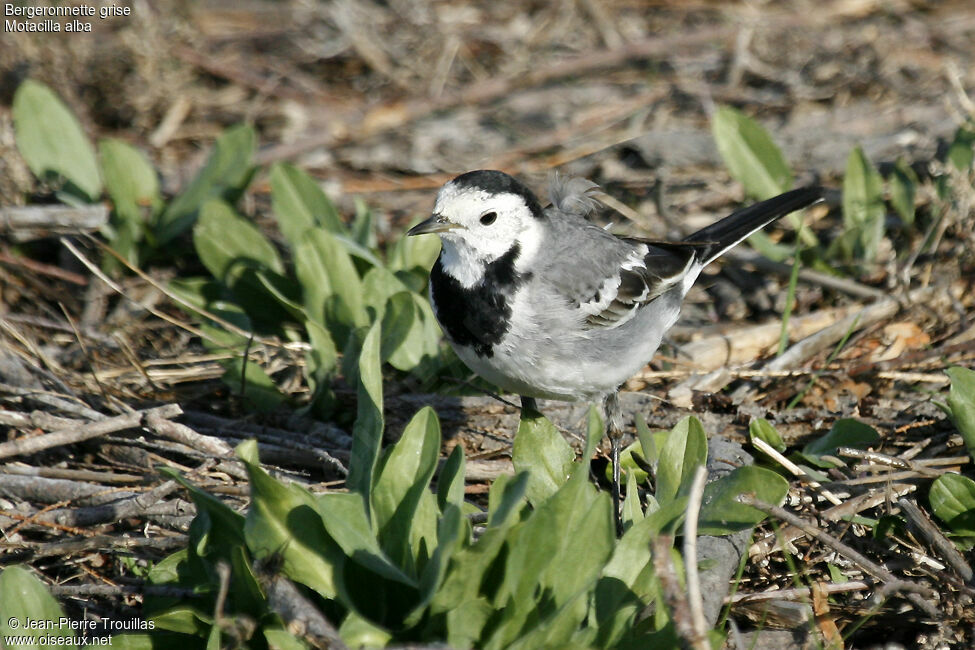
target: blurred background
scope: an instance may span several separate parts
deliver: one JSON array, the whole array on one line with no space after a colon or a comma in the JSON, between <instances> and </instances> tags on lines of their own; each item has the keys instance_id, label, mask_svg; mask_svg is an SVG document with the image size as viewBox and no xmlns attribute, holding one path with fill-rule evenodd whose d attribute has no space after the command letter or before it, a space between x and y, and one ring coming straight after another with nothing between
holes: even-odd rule
<instances>
[{"instance_id":1,"label":"blurred background","mask_svg":"<svg viewBox=\"0 0 975 650\"><path fill-rule=\"evenodd\" d=\"M286 159L309 171L341 205L350 208L352 195L365 197L387 227L430 208L434 188L454 174L474 168L503 168L540 188L553 167L591 177L646 218L643 228L656 236L680 234L698 224L684 222L720 210L743 196L722 167L708 125L715 104L730 104L757 118L774 136L799 178L839 176L851 148L858 143L878 165L905 156L912 162L930 159L963 119L975 80L975 4L966 1L850 0L775 2L671 2L663 0L539 0L513 3L427 0L221 1L134 0L129 16L90 19L92 34L4 32L0 41L0 204L20 204L43 193L15 148L10 105L18 84L28 76L50 85L78 116L90 137L117 136L141 148L159 171L164 195L176 194L198 170L218 133L228 126L245 121L258 127L261 164Z\"/></svg>"}]
</instances>

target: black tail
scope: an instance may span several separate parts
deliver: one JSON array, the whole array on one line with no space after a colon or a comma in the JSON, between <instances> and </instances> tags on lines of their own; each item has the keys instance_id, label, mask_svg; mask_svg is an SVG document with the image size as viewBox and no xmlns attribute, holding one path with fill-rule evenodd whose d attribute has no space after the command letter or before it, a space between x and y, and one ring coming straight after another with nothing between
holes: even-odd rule
<instances>
[{"instance_id":1,"label":"black tail","mask_svg":"<svg viewBox=\"0 0 975 650\"><path fill-rule=\"evenodd\" d=\"M715 223L687 237L685 241L711 244L700 252L700 258L705 265L712 261L759 229L788 214L822 200L822 187L808 187L793 190L737 211Z\"/></svg>"}]
</instances>

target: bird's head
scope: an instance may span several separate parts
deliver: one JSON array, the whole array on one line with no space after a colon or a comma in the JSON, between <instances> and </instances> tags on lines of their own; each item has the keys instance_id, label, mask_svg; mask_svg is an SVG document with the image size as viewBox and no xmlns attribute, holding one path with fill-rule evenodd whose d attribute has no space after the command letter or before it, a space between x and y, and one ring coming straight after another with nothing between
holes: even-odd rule
<instances>
[{"instance_id":1,"label":"bird's head","mask_svg":"<svg viewBox=\"0 0 975 650\"><path fill-rule=\"evenodd\" d=\"M500 171L480 170L463 174L446 183L439 191L432 216L411 229L407 235L435 233L442 238L445 255L458 257L457 262L481 267L505 255L515 246L519 247L519 259L523 261L534 254L540 240L545 218L538 200L532 192L516 179Z\"/></svg>"}]
</instances>

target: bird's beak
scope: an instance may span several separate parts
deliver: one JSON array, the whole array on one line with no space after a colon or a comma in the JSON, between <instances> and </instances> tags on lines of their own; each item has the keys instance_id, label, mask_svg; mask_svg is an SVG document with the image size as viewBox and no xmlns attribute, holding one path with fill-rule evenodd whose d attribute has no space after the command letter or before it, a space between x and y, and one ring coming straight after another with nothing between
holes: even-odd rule
<instances>
[{"instance_id":1,"label":"bird's beak","mask_svg":"<svg viewBox=\"0 0 975 650\"><path fill-rule=\"evenodd\" d=\"M406 234L410 236L422 234L440 233L461 227L460 225L451 221L444 215L435 213L429 218L418 224L409 230Z\"/></svg>"}]
</instances>

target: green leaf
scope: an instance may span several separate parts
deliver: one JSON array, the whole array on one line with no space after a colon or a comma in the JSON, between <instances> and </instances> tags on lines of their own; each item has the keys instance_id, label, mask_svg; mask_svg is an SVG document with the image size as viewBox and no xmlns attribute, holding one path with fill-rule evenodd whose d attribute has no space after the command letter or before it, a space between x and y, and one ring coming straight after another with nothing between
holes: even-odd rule
<instances>
[{"instance_id":1,"label":"green leaf","mask_svg":"<svg viewBox=\"0 0 975 650\"><path fill-rule=\"evenodd\" d=\"M461 508L463 505L465 490L465 457L462 445L456 444L442 467L438 480L438 488L437 493L438 505L441 511L445 511L449 503Z\"/></svg>"},{"instance_id":2,"label":"green leaf","mask_svg":"<svg viewBox=\"0 0 975 650\"><path fill-rule=\"evenodd\" d=\"M507 475L500 475L491 486L489 493L489 501L488 508L489 516L488 527L502 527L508 523L512 515L518 511L522 501L526 494L530 479L528 472L520 472L513 476Z\"/></svg>"},{"instance_id":3,"label":"green leaf","mask_svg":"<svg viewBox=\"0 0 975 650\"><path fill-rule=\"evenodd\" d=\"M575 455L571 447L547 418L535 411L523 412L513 445L512 454L512 462L516 472L528 471L528 479L527 496L530 503L536 507L558 490L568 478L572 468Z\"/></svg>"},{"instance_id":4,"label":"green leaf","mask_svg":"<svg viewBox=\"0 0 975 650\"><path fill-rule=\"evenodd\" d=\"M626 494L623 503L621 516L624 532L630 528L633 523L643 519L644 515L640 502L638 487L635 473L631 473L627 474Z\"/></svg>"},{"instance_id":5,"label":"green leaf","mask_svg":"<svg viewBox=\"0 0 975 650\"><path fill-rule=\"evenodd\" d=\"M284 267L275 249L254 224L236 214L231 206L221 200L212 200L203 205L193 233L195 247L200 260L213 276L232 289L246 269L264 270L269 269L280 274L284 274Z\"/></svg>"},{"instance_id":6,"label":"green leaf","mask_svg":"<svg viewBox=\"0 0 975 650\"><path fill-rule=\"evenodd\" d=\"M775 428L765 418L753 418L749 425L749 435L751 440L760 439L779 452L785 451L786 446L781 436Z\"/></svg>"},{"instance_id":7,"label":"green leaf","mask_svg":"<svg viewBox=\"0 0 975 650\"><path fill-rule=\"evenodd\" d=\"M428 406L420 410L407 425L402 436L385 455L376 475L370 495L373 517L384 549L397 565L405 567L412 565L412 555L410 545L411 532L422 495L428 492L428 486L437 465L440 445L440 425L434 410Z\"/></svg>"},{"instance_id":8,"label":"green leaf","mask_svg":"<svg viewBox=\"0 0 975 650\"><path fill-rule=\"evenodd\" d=\"M647 480L648 474L634 457L635 456L642 458L641 447L641 443L637 440L623 449L620 454L621 479L629 477L630 474L634 474L638 483L642 483ZM604 473L607 480L611 481L613 468L609 465L607 465Z\"/></svg>"},{"instance_id":9,"label":"green leaf","mask_svg":"<svg viewBox=\"0 0 975 650\"><path fill-rule=\"evenodd\" d=\"M836 467L835 463L819 458L823 455L834 455L838 447L851 447L864 449L878 441L880 437L876 430L864 423L854 419L838 419L827 434L805 445L800 455L808 462L820 468Z\"/></svg>"},{"instance_id":10,"label":"green leaf","mask_svg":"<svg viewBox=\"0 0 975 650\"><path fill-rule=\"evenodd\" d=\"M952 473L946 473L939 477L933 482L929 494L929 500L934 513L951 528L953 532L960 535L975 536L975 482L967 477Z\"/></svg>"},{"instance_id":11,"label":"green leaf","mask_svg":"<svg viewBox=\"0 0 975 650\"><path fill-rule=\"evenodd\" d=\"M975 157L975 130L969 125L962 125L957 130L948 150L947 155L948 160L953 164L956 169L962 172L967 172L972 168Z\"/></svg>"},{"instance_id":12,"label":"green leaf","mask_svg":"<svg viewBox=\"0 0 975 650\"><path fill-rule=\"evenodd\" d=\"M227 129L217 138L213 151L202 169L183 192L172 201L156 222L157 245L163 246L192 226L202 206L212 199L221 199L231 204L235 203L250 181L253 171L251 163L256 147L256 133L251 126L239 125Z\"/></svg>"},{"instance_id":13,"label":"green leaf","mask_svg":"<svg viewBox=\"0 0 975 650\"><path fill-rule=\"evenodd\" d=\"M441 243L439 237L411 237L401 236L392 247L388 256L388 268L393 271L400 270L407 271L418 269L428 273L440 253ZM411 226L419 223L420 219L415 219Z\"/></svg>"},{"instance_id":14,"label":"green leaf","mask_svg":"<svg viewBox=\"0 0 975 650\"><path fill-rule=\"evenodd\" d=\"M914 223L916 210L915 201L916 188L920 184L916 174L907 162L901 157L897 162L888 179L890 191L890 203L901 218L904 224L909 226Z\"/></svg>"},{"instance_id":15,"label":"green leaf","mask_svg":"<svg viewBox=\"0 0 975 650\"><path fill-rule=\"evenodd\" d=\"M246 517L244 531L248 548L257 560L279 557L282 562L282 569L290 578L311 588L325 598L337 597L336 574L341 572L344 556L325 530L315 497L295 484L285 486L274 479L259 466L256 440L242 442L237 448L237 454L245 464L250 481L251 504Z\"/></svg>"},{"instance_id":16,"label":"green leaf","mask_svg":"<svg viewBox=\"0 0 975 650\"><path fill-rule=\"evenodd\" d=\"M165 476L172 478L189 491L190 496L197 508L198 513L205 512L210 520L213 533L209 541L218 552L226 551L233 546L243 546L247 544L244 533L245 517L232 509L222 501L190 482L177 471L170 467L161 467L157 470Z\"/></svg>"},{"instance_id":17,"label":"green leaf","mask_svg":"<svg viewBox=\"0 0 975 650\"><path fill-rule=\"evenodd\" d=\"M67 191L89 201L96 201L102 192L102 183L94 150L77 119L70 110L52 90L42 83L28 79L19 86L15 94L12 107L16 144L18 149L32 171L38 178L46 179L51 175L62 177L70 184Z\"/></svg>"},{"instance_id":18,"label":"green leaf","mask_svg":"<svg viewBox=\"0 0 975 650\"><path fill-rule=\"evenodd\" d=\"M399 569L382 550L368 518L366 507L361 495L354 493L327 493L317 497L317 506L325 529L344 554L346 561L354 561L383 580L412 588L416 588L416 582ZM356 591L356 586L346 584L344 594Z\"/></svg>"},{"instance_id":19,"label":"green leaf","mask_svg":"<svg viewBox=\"0 0 975 650\"><path fill-rule=\"evenodd\" d=\"M142 239L149 218L153 218L163 205L160 195L157 174L144 155L136 148L120 140L110 138L99 141L99 154L106 190L113 203L113 214L110 222L111 230L106 235L114 249L133 264L138 264L137 245Z\"/></svg>"},{"instance_id":20,"label":"green leaf","mask_svg":"<svg viewBox=\"0 0 975 650\"><path fill-rule=\"evenodd\" d=\"M312 392L311 405L319 415L327 415L330 411L334 400L334 396L331 391L331 382L336 372L338 364L338 354L336 346L329 332L318 324L309 320L305 324L310 346L305 355L305 363L309 387Z\"/></svg>"},{"instance_id":21,"label":"green leaf","mask_svg":"<svg viewBox=\"0 0 975 650\"><path fill-rule=\"evenodd\" d=\"M712 132L720 154L731 175L744 186L746 193L758 199L770 198L788 189L793 183L792 173L782 154L766 130L755 121L732 107L722 106L717 109L712 120Z\"/></svg>"},{"instance_id":22,"label":"green leaf","mask_svg":"<svg viewBox=\"0 0 975 650\"><path fill-rule=\"evenodd\" d=\"M282 234L294 250L302 240L306 231L312 228L322 227L334 233L339 233L344 230L341 220L334 205L321 189L316 181L305 172L287 163L275 163L270 169L270 178L272 209Z\"/></svg>"},{"instance_id":23,"label":"green leaf","mask_svg":"<svg viewBox=\"0 0 975 650\"><path fill-rule=\"evenodd\" d=\"M652 431L648 426L642 413L638 413L635 421L639 442L640 440L642 453L647 462L654 466L658 464L660 456L660 452L670 432L664 431Z\"/></svg>"},{"instance_id":24,"label":"green leaf","mask_svg":"<svg viewBox=\"0 0 975 650\"><path fill-rule=\"evenodd\" d=\"M424 330L418 307L411 292L401 292L390 297L384 312L382 329L383 333L381 357L398 370L407 371L417 366L424 357Z\"/></svg>"},{"instance_id":25,"label":"green leaf","mask_svg":"<svg viewBox=\"0 0 975 650\"><path fill-rule=\"evenodd\" d=\"M859 146L852 150L848 158L843 183L843 212L846 231L838 243L848 260L861 260L870 264L875 260L881 240L883 240L885 212L882 189L882 178Z\"/></svg>"},{"instance_id":26,"label":"green leaf","mask_svg":"<svg viewBox=\"0 0 975 650\"><path fill-rule=\"evenodd\" d=\"M381 320L384 315L386 306L390 298L394 295L401 292L411 292L410 288L394 274L382 266L377 266L369 269L363 277L362 284L363 305L366 310L370 321Z\"/></svg>"},{"instance_id":27,"label":"green leaf","mask_svg":"<svg viewBox=\"0 0 975 650\"><path fill-rule=\"evenodd\" d=\"M50 595L43 583L39 580L26 568L19 566L10 566L0 571L0 640L9 635L19 635L34 639L34 642L9 647L26 648L75 648L76 644L65 641L76 637L70 626L59 624L64 614L54 597ZM51 637L58 640L50 643L39 643L40 637ZM27 628L30 621L49 629Z\"/></svg>"},{"instance_id":28,"label":"green leaf","mask_svg":"<svg viewBox=\"0 0 975 650\"><path fill-rule=\"evenodd\" d=\"M106 191L117 209L137 210L140 205L156 209L162 204L157 173L143 153L131 145L121 140L107 137L99 142L99 153Z\"/></svg>"},{"instance_id":29,"label":"green leaf","mask_svg":"<svg viewBox=\"0 0 975 650\"><path fill-rule=\"evenodd\" d=\"M369 330L363 343L359 360L359 378L357 416L353 429L353 442L350 454L349 473L346 482L348 489L362 495L369 504L373 478L378 460L384 428L382 382L380 354L381 324L376 322Z\"/></svg>"},{"instance_id":30,"label":"green leaf","mask_svg":"<svg viewBox=\"0 0 975 650\"><path fill-rule=\"evenodd\" d=\"M652 569L650 549L651 542L661 531L674 529L684 514L687 498L681 497L637 522L626 531L615 547L609 560L603 568L595 588L594 601L594 614L598 627L598 647L608 648L616 647L621 637L631 629L637 616L649 603L652 586Z\"/></svg>"},{"instance_id":31,"label":"green leaf","mask_svg":"<svg viewBox=\"0 0 975 650\"><path fill-rule=\"evenodd\" d=\"M789 485L787 480L775 472L764 468L753 466L745 466L737 468L721 478L708 484L705 489L699 516L698 532L702 535L725 535L752 528L765 518L765 513L736 501L741 494L753 494L757 499L776 505L780 504L787 493Z\"/></svg>"},{"instance_id":32,"label":"green leaf","mask_svg":"<svg viewBox=\"0 0 975 650\"><path fill-rule=\"evenodd\" d=\"M682 419L669 433L661 451L656 473L657 483L655 497L662 506L672 501L689 487L697 467L705 464L707 457L707 437L699 420L692 415Z\"/></svg>"},{"instance_id":33,"label":"green leaf","mask_svg":"<svg viewBox=\"0 0 975 650\"><path fill-rule=\"evenodd\" d=\"M309 647L308 645L282 627L273 626L265 624L261 627L261 631L268 645L271 650L303 650Z\"/></svg>"},{"instance_id":34,"label":"green leaf","mask_svg":"<svg viewBox=\"0 0 975 650\"><path fill-rule=\"evenodd\" d=\"M369 250L375 249L377 245L373 214L364 200L359 197L355 197L354 201L355 209L355 215L351 230L352 240L364 249Z\"/></svg>"},{"instance_id":35,"label":"green leaf","mask_svg":"<svg viewBox=\"0 0 975 650\"><path fill-rule=\"evenodd\" d=\"M304 306L308 318L322 325L331 332L338 346L344 346L352 330L359 326L368 325L368 319L363 305L361 280L347 252L335 236L323 229L313 229L305 233L301 241L294 250L296 273L302 288Z\"/></svg>"},{"instance_id":36,"label":"green leaf","mask_svg":"<svg viewBox=\"0 0 975 650\"><path fill-rule=\"evenodd\" d=\"M501 586L493 601L499 606L504 605L503 621L485 646L516 647L524 644L531 648L540 637L553 639L554 646L560 646L580 624L586 613L586 607L578 598L594 585L600 571L612 552L615 540L611 502L607 494L598 492L589 481L587 474L576 472L558 491L536 508L527 520L513 527L508 541L508 554ZM564 531L562 535L550 535L551 530ZM565 570L570 563L572 571Z\"/></svg>"},{"instance_id":37,"label":"green leaf","mask_svg":"<svg viewBox=\"0 0 975 650\"><path fill-rule=\"evenodd\" d=\"M272 379L260 365L249 360L242 364L240 357L224 361L221 365L225 368L225 372L221 379L249 408L259 412L265 413L273 411L286 399Z\"/></svg>"},{"instance_id":38,"label":"green leaf","mask_svg":"<svg viewBox=\"0 0 975 650\"><path fill-rule=\"evenodd\" d=\"M393 638L390 632L353 612L349 612L339 629L339 634L348 646L352 648L381 648L386 646Z\"/></svg>"},{"instance_id":39,"label":"green leaf","mask_svg":"<svg viewBox=\"0 0 975 650\"><path fill-rule=\"evenodd\" d=\"M952 367L946 371L951 381L951 386L947 403L951 419L959 431L970 455L975 459L975 371L961 367Z\"/></svg>"},{"instance_id":40,"label":"green leaf","mask_svg":"<svg viewBox=\"0 0 975 650\"><path fill-rule=\"evenodd\" d=\"M431 558L422 571L420 583L420 600L406 620L407 625L414 625L425 615L427 606L431 603L438 590L444 581L450 561L455 552L461 549L469 534L469 526L463 517L460 508L452 504L448 504L437 527L436 547Z\"/></svg>"}]
</instances>

